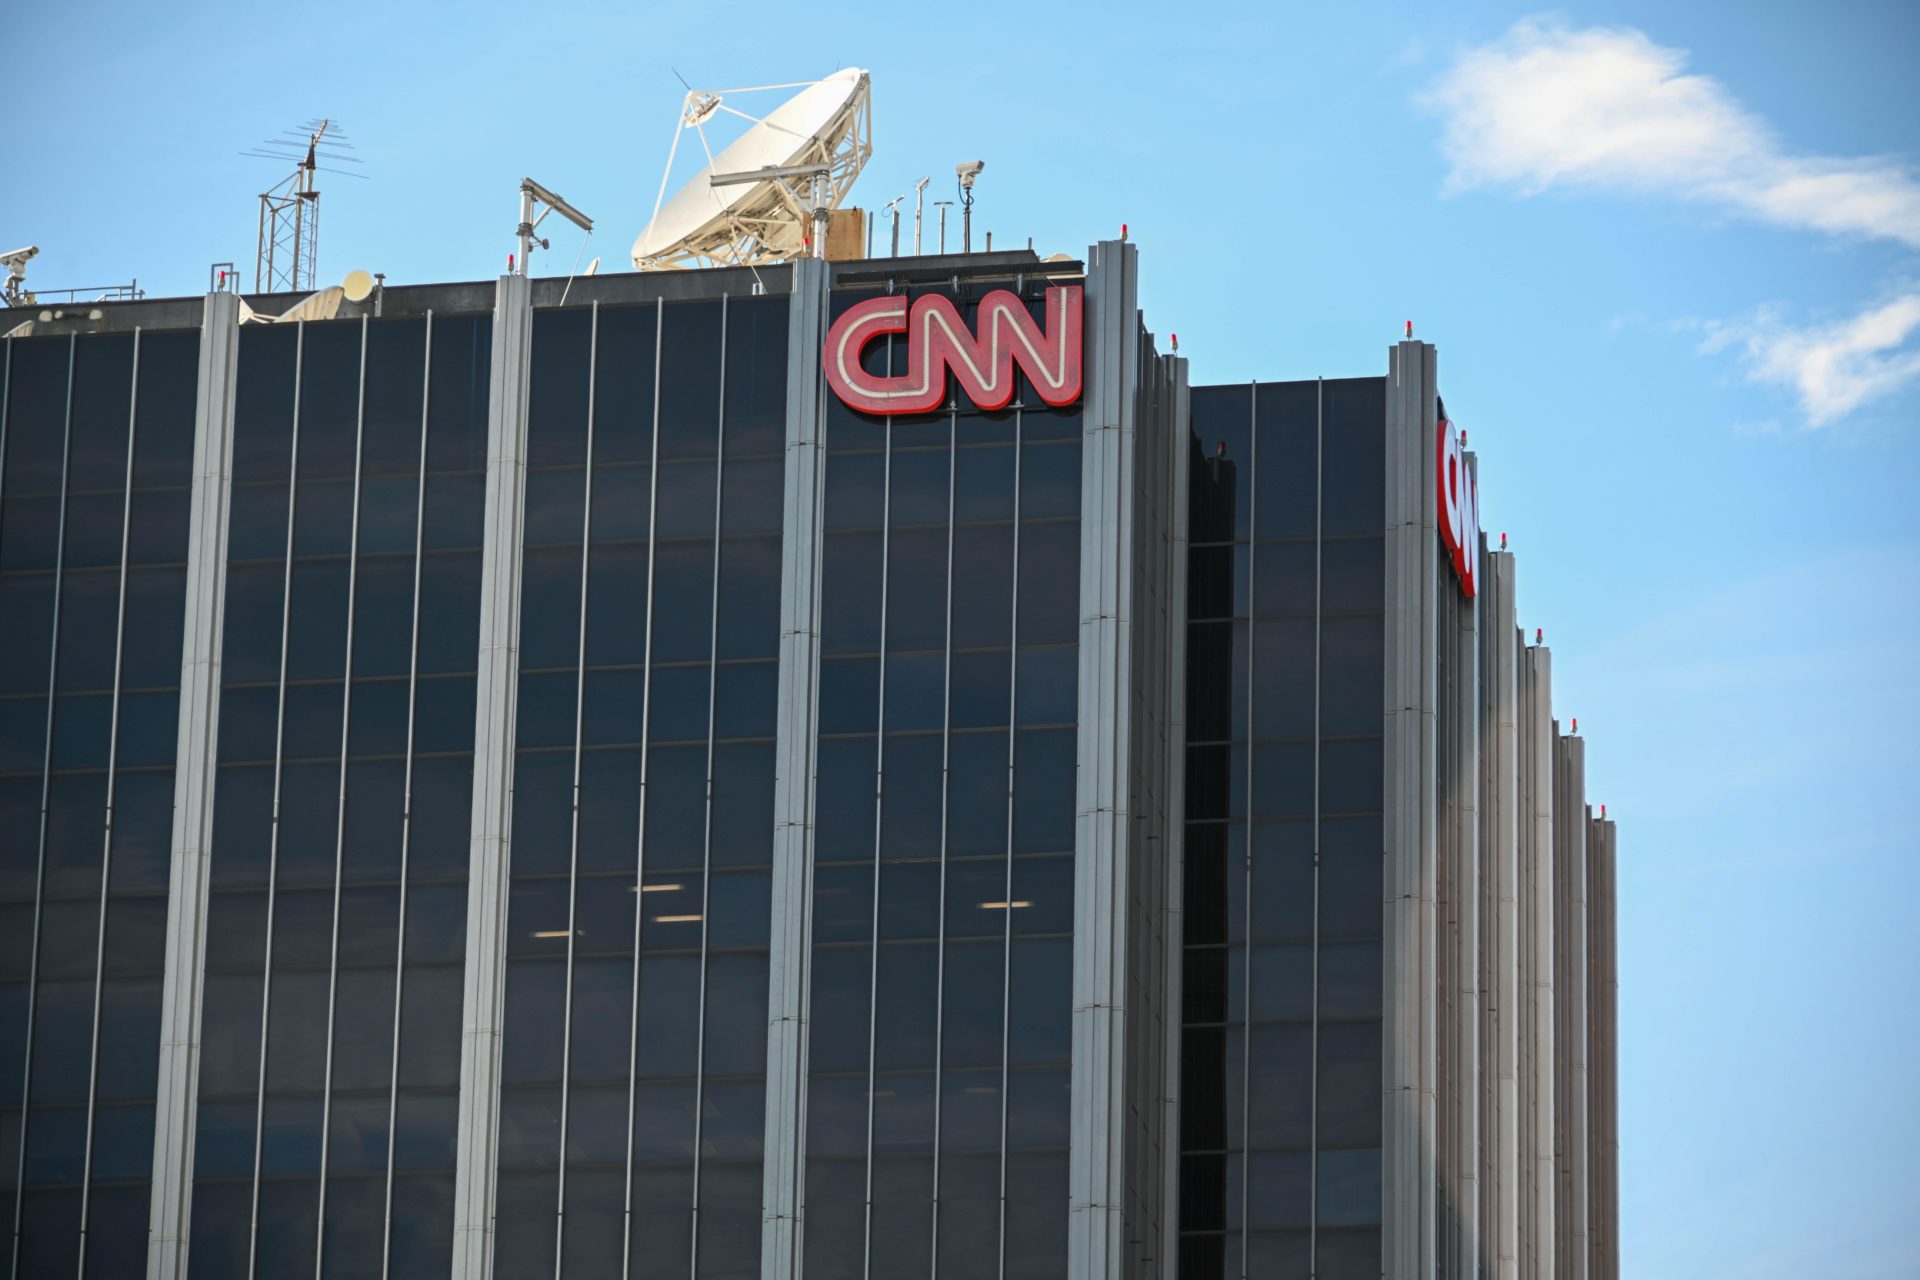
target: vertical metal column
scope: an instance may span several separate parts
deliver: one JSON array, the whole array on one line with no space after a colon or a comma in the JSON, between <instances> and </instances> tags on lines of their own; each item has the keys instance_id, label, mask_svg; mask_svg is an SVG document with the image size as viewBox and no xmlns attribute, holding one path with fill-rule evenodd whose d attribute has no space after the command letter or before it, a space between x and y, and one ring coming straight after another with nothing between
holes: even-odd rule
<instances>
[{"instance_id":1,"label":"vertical metal column","mask_svg":"<svg viewBox=\"0 0 1920 1280\"><path fill-rule=\"evenodd\" d=\"M1166 724L1167 779L1164 911L1164 963L1162 1145L1161 1280L1179 1280L1178 1234L1180 1217L1181 1048L1183 1039L1185 770L1187 723L1186 687L1189 514L1189 473L1192 452L1189 371L1186 359L1170 359L1172 410L1164 453L1171 491L1169 546Z\"/></svg>"},{"instance_id":2,"label":"vertical metal column","mask_svg":"<svg viewBox=\"0 0 1920 1280\"><path fill-rule=\"evenodd\" d=\"M642 710L651 706L652 647L657 581L656 566L659 483L661 376L665 321L664 298L655 299L654 343L649 433L646 585L642 642ZM624 1164L621 1275L630 1274L633 1243L633 1191L641 978L643 952L644 898L635 903L632 938L632 972L628 1024L630 1038ZM646 836L648 767L651 717L643 714L640 738L640 768L635 853L634 892L644 894L648 845Z\"/></svg>"},{"instance_id":3,"label":"vertical metal column","mask_svg":"<svg viewBox=\"0 0 1920 1280\"><path fill-rule=\"evenodd\" d=\"M1519 977L1518 966L1518 801L1514 563L1511 553L1483 549L1481 582L1482 738L1481 746L1482 790L1481 834L1482 902L1491 914L1482 921L1483 971L1489 978L1483 996L1483 1072L1488 1084L1481 1097L1493 1110L1480 1126L1487 1145L1481 1153L1485 1270L1489 1280L1518 1280L1519 1147L1518 1140Z\"/></svg>"},{"instance_id":4,"label":"vertical metal column","mask_svg":"<svg viewBox=\"0 0 1920 1280\"><path fill-rule=\"evenodd\" d=\"M1383 1141L1382 1261L1384 1274L1398 1280L1431 1280L1436 1268L1436 1190L1438 1175L1436 1088L1437 1053L1436 600L1439 568L1436 499L1436 352L1431 345L1406 340L1391 349L1386 411L1385 766L1384 772Z\"/></svg>"},{"instance_id":5,"label":"vertical metal column","mask_svg":"<svg viewBox=\"0 0 1920 1280\"><path fill-rule=\"evenodd\" d=\"M1020 632L1018 577L1022 507L1022 460L1024 449L1024 409L1014 410L1014 452L1010 600L1010 664L1009 668L1004 892L1003 901L1014 902L1013 855L1016 808L1017 728L1019 721L1019 652L1017 642ZM1009 1094L1011 1058L1012 958L1013 908L1007 908L1002 926L1001 1053L999 1082L998 1185L997 1237L995 1241L995 1276L1003 1279L1006 1273L1007 1157L1010 1123Z\"/></svg>"},{"instance_id":6,"label":"vertical metal column","mask_svg":"<svg viewBox=\"0 0 1920 1280\"><path fill-rule=\"evenodd\" d=\"M592 535L599 306L597 300L591 307L586 409L586 435L583 465L583 490L575 662L575 719L572 749L565 964L562 1015L559 1130L555 1203L554 1276L563 1275L566 1228L566 1208L571 1078L573 990L577 936L578 874L587 635ZM635 912L640 913L640 900L636 892Z\"/></svg>"},{"instance_id":7,"label":"vertical metal column","mask_svg":"<svg viewBox=\"0 0 1920 1280\"><path fill-rule=\"evenodd\" d=\"M885 786L887 702L887 662L892 519L891 493L893 434L889 430L884 442L882 481L878 651L874 754L872 880L866 1064L866 1097L863 1166L862 1280L870 1280L872 1269L876 1081L881 903L883 875L882 856L885 827ZM1012 757L1010 753L1009 773L1008 898L1011 902L1012 792ZM892 372L893 350L887 352L887 371ZM1015 563L1017 567L1018 539L1016 522ZM1016 412L1016 433L1023 421Z\"/></svg>"},{"instance_id":8,"label":"vertical metal column","mask_svg":"<svg viewBox=\"0 0 1920 1280\"><path fill-rule=\"evenodd\" d=\"M327 1191L329 1166L342 895L345 865L348 788L353 702L354 648L365 413L366 364L370 317L363 314L361 324L348 559L347 603L342 692L339 783L335 827L335 861L330 939L326 1028L323 1055L322 1116L320 1133L319 1192L316 1220L314 1280L323 1280L325 1262ZM290 541L288 552L289 575L293 564L294 548ZM291 483L298 487L297 454ZM263 1045L262 1070L268 1060ZM264 1105L264 1077L260 1096ZM284 702L280 718L284 722Z\"/></svg>"},{"instance_id":9,"label":"vertical metal column","mask_svg":"<svg viewBox=\"0 0 1920 1280\"><path fill-rule=\"evenodd\" d=\"M490 1273L498 1130L500 1055L504 1009L506 916L518 650L531 333L531 281L511 274L497 281L489 380L488 451L475 720L469 892L463 994L460 1091L457 1136L453 1271L456 1280L484 1280Z\"/></svg>"},{"instance_id":10,"label":"vertical metal column","mask_svg":"<svg viewBox=\"0 0 1920 1280\"><path fill-rule=\"evenodd\" d=\"M951 797L953 622L954 506L957 471L958 410L948 410L948 474L943 625L940 832L935 954L935 973L931 1212L929 1236L929 1276L939 1279L940 1248L942 1136L946 1006L945 999L949 875L948 842ZM870 1038L878 1025L878 1000L871 1003ZM879 723L878 739L883 762L886 736L884 717ZM884 842L884 806L876 826L876 839ZM1012 895L1009 889L1004 910L1010 925ZM877 964L880 948L877 928L873 948ZM869 1143L869 1183L871 1187L872 1151ZM887 654L883 643L880 662L884 666ZM876 865L876 890L879 885L880 868ZM871 1255L871 1234L869 1230L869 1272Z\"/></svg>"},{"instance_id":11,"label":"vertical metal column","mask_svg":"<svg viewBox=\"0 0 1920 1280\"><path fill-rule=\"evenodd\" d=\"M1479 774L1481 749L1479 726L1479 597L1458 600L1451 732L1454 740L1455 775L1452 780L1455 865L1453 887L1456 896L1454 1034L1457 1051L1452 1099L1455 1147L1452 1157L1455 1185L1451 1195L1459 1221L1452 1228L1451 1274L1466 1280L1479 1280L1481 1259L1479 1118L1481 1074L1479 960L1480 938ZM1468 481L1477 487L1477 463L1474 454L1466 453L1462 463ZM1478 545L1465 548L1468 557L1481 555ZM1477 583L1486 581L1476 565Z\"/></svg>"},{"instance_id":12,"label":"vertical metal column","mask_svg":"<svg viewBox=\"0 0 1920 1280\"><path fill-rule=\"evenodd\" d=\"M1120 1275L1125 1253L1126 1142L1129 1117L1126 1089L1130 791L1134 554L1134 472L1138 373L1137 249L1129 244L1105 240L1089 249L1085 294L1086 321L1080 554L1076 816L1071 1046L1068 1276L1073 1280L1097 1280Z\"/></svg>"},{"instance_id":13,"label":"vertical metal column","mask_svg":"<svg viewBox=\"0 0 1920 1280\"><path fill-rule=\"evenodd\" d=\"M412 840L416 722L418 701L420 625L432 378L433 311L427 310L421 368L421 405L409 639L408 686L408 723L405 743L404 796L396 922L394 983L392 1009L386 1154L381 1257L381 1280L386 1280L391 1268L393 1225L393 1191L396 1149L391 1137L397 1126L407 941L408 894Z\"/></svg>"},{"instance_id":14,"label":"vertical metal column","mask_svg":"<svg viewBox=\"0 0 1920 1280\"><path fill-rule=\"evenodd\" d=\"M164 977L163 981L148 1262L149 1280L177 1280L185 1274L188 1243L211 832L220 682L220 662L238 343L239 295L213 292L204 300L197 375L196 404Z\"/></svg>"},{"instance_id":15,"label":"vertical metal column","mask_svg":"<svg viewBox=\"0 0 1920 1280\"><path fill-rule=\"evenodd\" d=\"M1248 609L1244 705L1246 746L1243 773L1248 804L1238 823L1244 831L1240 849L1242 939L1252 937L1252 905L1254 899L1252 845L1253 836L1254 754L1261 726L1254 694L1259 687L1258 634L1258 603L1252 586L1259 580L1259 550L1260 434L1258 428L1258 381L1249 384L1248 421L1248 512L1247 573ZM1255 989L1251 947L1244 942L1240 945L1241 1006L1238 1012L1241 1031L1238 1155L1240 1182L1239 1278L1248 1280L1248 1252L1245 1225L1249 1218L1251 1125L1253 1090L1251 1015ZM1227 1020L1231 1026L1235 1012L1228 997ZM1235 823L1229 807L1228 831ZM1233 1233L1229 1230L1226 1243L1230 1247ZM1314 781L1317 796L1317 772Z\"/></svg>"},{"instance_id":16,"label":"vertical metal column","mask_svg":"<svg viewBox=\"0 0 1920 1280\"><path fill-rule=\"evenodd\" d=\"M665 324L664 298L654 299L654 342L649 433L646 584L642 641L642 710L651 706L653 664L652 645L657 588L656 559L659 503L661 375ZM635 903L632 938L632 973L628 1023L630 1039L624 1161L621 1274L630 1275L633 1245L633 1189L641 986L645 908L643 898ZM643 714L640 738L640 766L633 888L636 894L644 894L648 845L646 836L648 771L651 717ZM582 527L590 532L590 522Z\"/></svg>"},{"instance_id":17,"label":"vertical metal column","mask_svg":"<svg viewBox=\"0 0 1920 1280\"><path fill-rule=\"evenodd\" d=\"M135 455L138 432L138 399L141 329L134 328L128 411L128 423L116 608L112 692L98 913L96 923L96 941L87 1092L87 1114L82 1157L80 1235L76 1275L85 1278L91 1203L91 1187L99 1069L105 949L110 887L112 880L113 820L117 778L119 714L125 642L126 592Z\"/></svg>"},{"instance_id":18,"label":"vertical metal column","mask_svg":"<svg viewBox=\"0 0 1920 1280\"><path fill-rule=\"evenodd\" d=\"M8 1272L17 1273L25 1207L33 1077L34 1035L39 989L40 930L43 918L50 811L49 805L57 708L62 590L65 578L65 553L69 498L69 475L72 453L72 414L77 335L68 335L67 362L50 632L46 673L46 712L42 737L40 801L35 848L35 886L30 936L21 1078L19 1143L14 1176L15 1197L8 1250Z\"/></svg>"},{"instance_id":19,"label":"vertical metal column","mask_svg":"<svg viewBox=\"0 0 1920 1280\"><path fill-rule=\"evenodd\" d=\"M1538 645L1526 648L1520 671L1518 740L1519 798L1519 858L1523 888L1519 903L1524 943L1519 954L1523 1022L1529 1035L1521 1048L1529 1069L1520 1077L1523 1180L1527 1195L1521 1204L1521 1273L1531 1280L1550 1280L1554 1275L1555 1203L1554 1117L1554 903L1551 684L1551 651Z\"/></svg>"},{"instance_id":20,"label":"vertical metal column","mask_svg":"<svg viewBox=\"0 0 1920 1280\"><path fill-rule=\"evenodd\" d=\"M299 438L301 381L304 370L304 319L297 330L289 461L288 504L283 547L279 658L277 668L271 833L268 845L266 897L268 909L261 939L262 976L256 1076L253 1157L250 1192L247 1276L251 1280L257 1275L260 1184L265 1134L265 1104L271 1001L273 988L274 914L271 908L277 897L277 868L284 759L287 654L290 629L295 536L299 504L300 442Z\"/></svg>"},{"instance_id":21,"label":"vertical metal column","mask_svg":"<svg viewBox=\"0 0 1920 1280\"><path fill-rule=\"evenodd\" d=\"M720 360L715 426L715 475L713 521L713 560L709 622L708 688L700 914L701 926L695 1078L693 1199L691 1225L690 1274L697 1277L700 1268L702 1157L704 1129L705 1067L711 903L715 778L715 723L718 683L721 570L724 541L723 498L726 479L725 436L728 328L728 294L720 297ZM580 699L584 706L586 612L583 606ZM663 339L663 328L656 327L656 349ZM654 434L657 469L658 429ZM655 393L658 398L658 372L656 368ZM591 521L582 539L590 537ZM654 544L650 527L649 548ZM596 334L598 307L595 303ZM663 302L659 312L664 319Z\"/></svg>"},{"instance_id":22,"label":"vertical metal column","mask_svg":"<svg viewBox=\"0 0 1920 1280\"><path fill-rule=\"evenodd\" d=\"M813 783L818 720L818 669L822 533L824 383L820 366L829 294L829 263L817 258L794 261L788 353L778 710L777 714L772 909L770 945L762 1260L762 1280L797 1280L801 1266L808 973L814 824Z\"/></svg>"},{"instance_id":23,"label":"vertical metal column","mask_svg":"<svg viewBox=\"0 0 1920 1280\"><path fill-rule=\"evenodd\" d=\"M1321 810L1324 653L1323 646L1324 622L1325 378L1316 379L1314 489L1315 528L1314 537L1314 602L1312 822L1311 949L1310 1035L1308 1144L1310 1165L1308 1230L1309 1272L1317 1265L1319 1209L1320 997L1321 979L1322 815ZM1251 952L1252 930L1247 930L1245 945ZM1251 1040L1250 1016L1246 1030Z\"/></svg>"}]
</instances>

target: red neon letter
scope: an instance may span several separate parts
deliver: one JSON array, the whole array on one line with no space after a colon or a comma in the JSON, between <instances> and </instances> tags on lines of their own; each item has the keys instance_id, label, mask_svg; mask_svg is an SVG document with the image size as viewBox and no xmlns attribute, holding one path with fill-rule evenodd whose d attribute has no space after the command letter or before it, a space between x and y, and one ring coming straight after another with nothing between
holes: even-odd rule
<instances>
[{"instance_id":1,"label":"red neon letter","mask_svg":"<svg viewBox=\"0 0 1920 1280\"><path fill-rule=\"evenodd\" d=\"M828 332L823 358L827 380L841 400L855 409L882 415L922 414L939 408L945 398L948 371L954 375L970 401L983 409L1002 409L1013 399L1016 365L1026 374L1044 403L1057 406L1076 402L1082 390L1082 287L1066 286L1046 289L1046 329L1035 323L1021 299L1006 290L995 290L982 299L978 309L979 336L969 332L951 301L942 295L925 294L910 305L903 296L880 297L858 303L841 315ZM865 372L859 355L876 337L908 333L907 372L890 377Z\"/></svg>"}]
</instances>

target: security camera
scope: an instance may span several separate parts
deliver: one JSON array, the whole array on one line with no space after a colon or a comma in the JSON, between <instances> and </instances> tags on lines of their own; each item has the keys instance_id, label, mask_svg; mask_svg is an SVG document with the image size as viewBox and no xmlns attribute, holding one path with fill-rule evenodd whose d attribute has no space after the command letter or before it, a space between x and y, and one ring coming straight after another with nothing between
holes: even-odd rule
<instances>
[{"instance_id":1,"label":"security camera","mask_svg":"<svg viewBox=\"0 0 1920 1280\"><path fill-rule=\"evenodd\" d=\"M984 168L984 161L974 160L956 165L956 172L961 188L969 190L973 187L975 180Z\"/></svg>"},{"instance_id":2,"label":"security camera","mask_svg":"<svg viewBox=\"0 0 1920 1280\"><path fill-rule=\"evenodd\" d=\"M36 301L35 295L23 288L26 274L26 263L39 253L38 246L28 246L0 255L0 264L6 268L5 284L0 287L0 302L8 307L31 306Z\"/></svg>"}]
</instances>

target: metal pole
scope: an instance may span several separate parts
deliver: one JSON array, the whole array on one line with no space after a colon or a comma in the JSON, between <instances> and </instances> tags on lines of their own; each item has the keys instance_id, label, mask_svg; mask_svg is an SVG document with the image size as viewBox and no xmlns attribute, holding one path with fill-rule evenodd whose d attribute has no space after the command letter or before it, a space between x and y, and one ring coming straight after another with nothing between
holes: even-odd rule
<instances>
[{"instance_id":1,"label":"metal pole","mask_svg":"<svg viewBox=\"0 0 1920 1280\"><path fill-rule=\"evenodd\" d=\"M923 177L914 184L916 199L916 209L913 247L915 256L920 256L922 252L922 237L924 202L924 191L930 180L930 177Z\"/></svg>"},{"instance_id":2,"label":"metal pole","mask_svg":"<svg viewBox=\"0 0 1920 1280\"><path fill-rule=\"evenodd\" d=\"M823 172L817 172L812 175L811 189L813 208L812 213L814 228L812 256L825 259L826 254L826 239L828 230L829 214L827 187L827 175Z\"/></svg>"},{"instance_id":3,"label":"metal pole","mask_svg":"<svg viewBox=\"0 0 1920 1280\"><path fill-rule=\"evenodd\" d=\"M297 180L295 188L295 194L291 206L294 228L291 257L290 290L297 292L302 288L302 233L304 229L304 202L300 192L303 188Z\"/></svg>"},{"instance_id":4,"label":"metal pole","mask_svg":"<svg viewBox=\"0 0 1920 1280\"><path fill-rule=\"evenodd\" d=\"M939 253L944 255L946 251L947 219L947 208L952 205L952 201L942 200L936 202L939 212Z\"/></svg>"},{"instance_id":5,"label":"metal pole","mask_svg":"<svg viewBox=\"0 0 1920 1280\"><path fill-rule=\"evenodd\" d=\"M518 228L519 250L516 266L517 274L528 275L527 264L531 251L533 236L533 208L534 198L530 187L523 183L520 189L520 220Z\"/></svg>"}]
</instances>

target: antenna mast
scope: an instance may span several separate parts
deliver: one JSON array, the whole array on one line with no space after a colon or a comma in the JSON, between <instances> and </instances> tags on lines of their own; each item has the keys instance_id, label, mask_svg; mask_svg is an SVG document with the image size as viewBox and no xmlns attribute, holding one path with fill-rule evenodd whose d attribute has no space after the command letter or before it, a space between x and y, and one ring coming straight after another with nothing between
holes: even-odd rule
<instances>
[{"instance_id":1,"label":"antenna mast","mask_svg":"<svg viewBox=\"0 0 1920 1280\"><path fill-rule=\"evenodd\" d=\"M366 175L320 166L319 161L360 164L359 160L344 153L353 149L337 119L316 118L243 154L295 163L293 173L260 195L255 283L262 292L311 292L315 286L319 221L319 196L316 174L322 170L363 179Z\"/></svg>"}]
</instances>

